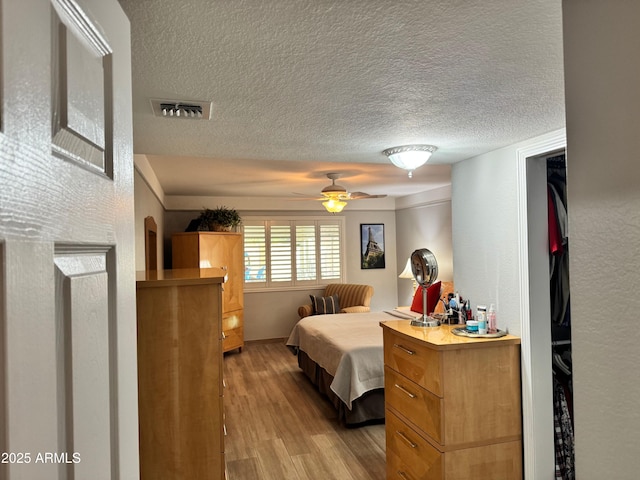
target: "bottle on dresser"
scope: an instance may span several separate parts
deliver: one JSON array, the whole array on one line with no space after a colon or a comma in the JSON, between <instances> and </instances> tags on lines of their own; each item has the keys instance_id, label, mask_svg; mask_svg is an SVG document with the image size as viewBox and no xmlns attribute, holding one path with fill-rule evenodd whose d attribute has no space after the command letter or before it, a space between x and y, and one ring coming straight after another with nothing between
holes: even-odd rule
<instances>
[{"instance_id":1,"label":"bottle on dresser","mask_svg":"<svg viewBox=\"0 0 640 480\"><path fill-rule=\"evenodd\" d=\"M496 333L497 331L497 323L495 305L492 303L490 306L487 316L488 332L491 333Z\"/></svg>"},{"instance_id":2,"label":"bottle on dresser","mask_svg":"<svg viewBox=\"0 0 640 480\"><path fill-rule=\"evenodd\" d=\"M482 335L487 334L487 310L486 305L477 305L477 314L478 330L478 334Z\"/></svg>"}]
</instances>

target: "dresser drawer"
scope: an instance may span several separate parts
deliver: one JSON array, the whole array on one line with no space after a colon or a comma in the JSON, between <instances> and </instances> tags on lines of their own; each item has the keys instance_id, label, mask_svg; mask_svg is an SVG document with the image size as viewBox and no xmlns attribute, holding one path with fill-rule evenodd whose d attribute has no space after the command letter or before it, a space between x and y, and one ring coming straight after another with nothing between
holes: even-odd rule
<instances>
[{"instance_id":1,"label":"dresser drawer","mask_svg":"<svg viewBox=\"0 0 640 480\"><path fill-rule=\"evenodd\" d=\"M243 327L236 327L238 328L223 331L224 336L223 343L223 351L226 352L233 350L237 348L241 348L244 346L243 331Z\"/></svg>"},{"instance_id":2,"label":"dresser drawer","mask_svg":"<svg viewBox=\"0 0 640 480\"><path fill-rule=\"evenodd\" d=\"M416 426L438 443L442 444L443 406L443 400L425 389L412 382L388 367L385 367L385 399L387 405L403 415Z\"/></svg>"},{"instance_id":3,"label":"dresser drawer","mask_svg":"<svg viewBox=\"0 0 640 480\"><path fill-rule=\"evenodd\" d=\"M441 480L443 473L443 455L416 432L390 411L386 409L386 441L387 463L387 480Z\"/></svg>"},{"instance_id":4,"label":"dresser drawer","mask_svg":"<svg viewBox=\"0 0 640 480\"><path fill-rule=\"evenodd\" d=\"M232 312L223 313L222 323L223 341L223 351L226 352L238 348L242 348L244 344L243 317L243 310L237 310Z\"/></svg>"},{"instance_id":5,"label":"dresser drawer","mask_svg":"<svg viewBox=\"0 0 640 480\"><path fill-rule=\"evenodd\" d=\"M384 329L384 363L396 371L402 372L407 378L442 398L442 375L441 356L440 352L426 347L424 343L410 340L388 329Z\"/></svg>"}]
</instances>

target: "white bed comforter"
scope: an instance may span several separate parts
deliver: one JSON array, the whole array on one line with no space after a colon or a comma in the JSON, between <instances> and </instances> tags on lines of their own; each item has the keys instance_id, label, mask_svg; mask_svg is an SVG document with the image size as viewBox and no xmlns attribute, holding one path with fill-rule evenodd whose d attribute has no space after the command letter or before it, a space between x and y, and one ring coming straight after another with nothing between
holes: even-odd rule
<instances>
[{"instance_id":1,"label":"white bed comforter","mask_svg":"<svg viewBox=\"0 0 640 480\"><path fill-rule=\"evenodd\" d=\"M300 348L314 361L326 370L334 379L330 388L351 410L353 401L368 391L384 387L383 335L379 322L393 318L389 314L382 312L371 312L369 313L351 313L328 315L316 315L303 318L294 326L286 345Z\"/></svg>"}]
</instances>

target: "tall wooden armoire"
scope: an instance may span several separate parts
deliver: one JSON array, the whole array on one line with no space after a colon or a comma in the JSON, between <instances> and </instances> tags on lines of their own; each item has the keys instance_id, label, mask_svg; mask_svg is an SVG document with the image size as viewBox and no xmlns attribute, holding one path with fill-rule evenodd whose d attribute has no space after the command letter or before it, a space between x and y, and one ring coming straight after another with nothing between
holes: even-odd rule
<instances>
[{"instance_id":1,"label":"tall wooden armoire","mask_svg":"<svg viewBox=\"0 0 640 480\"><path fill-rule=\"evenodd\" d=\"M223 295L222 310L223 348L224 352L235 349L241 350L244 345L243 313L244 257L243 234L232 232L186 232L172 234L172 268L205 268L216 267L225 269L228 276L223 288Z\"/></svg>"}]
</instances>

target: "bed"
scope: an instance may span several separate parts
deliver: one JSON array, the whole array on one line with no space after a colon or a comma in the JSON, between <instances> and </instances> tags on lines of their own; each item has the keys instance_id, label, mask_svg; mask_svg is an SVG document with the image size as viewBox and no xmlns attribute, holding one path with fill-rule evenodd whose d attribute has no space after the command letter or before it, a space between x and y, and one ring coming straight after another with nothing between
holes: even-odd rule
<instances>
[{"instance_id":1,"label":"bed","mask_svg":"<svg viewBox=\"0 0 640 480\"><path fill-rule=\"evenodd\" d=\"M415 293L413 302L416 306L400 308L389 311L358 313L346 313L326 315L313 315L302 318L294 327L287 341L287 345L292 348L298 357L298 364L302 370L316 386L320 392L326 395L337 409L339 419L349 426L383 421L385 416L384 405L384 366L382 328L378 325L382 321L399 318L420 318L422 309L422 295L418 289ZM439 282L429 288L429 311L440 313L444 311L438 299L453 291L453 282Z\"/></svg>"},{"instance_id":2,"label":"bed","mask_svg":"<svg viewBox=\"0 0 640 480\"><path fill-rule=\"evenodd\" d=\"M369 312L367 313L349 313L329 315L315 315L303 318L294 327L287 341L287 345L297 353L299 366L320 391L327 396L337 409L339 419L349 426L384 421L384 367L382 329L379 322L395 318L388 313L382 312Z\"/></svg>"}]
</instances>

